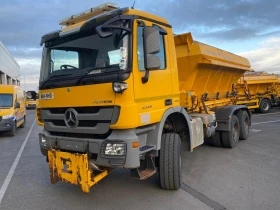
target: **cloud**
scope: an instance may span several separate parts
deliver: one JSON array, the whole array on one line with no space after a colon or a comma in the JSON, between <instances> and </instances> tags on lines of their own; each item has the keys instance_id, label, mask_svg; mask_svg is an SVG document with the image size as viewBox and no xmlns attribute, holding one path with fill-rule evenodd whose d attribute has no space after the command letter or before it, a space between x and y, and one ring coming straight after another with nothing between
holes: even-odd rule
<instances>
[{"instance_id":1,"label":"cloud","mask_svg":"<svg viewBox=\"0 0 280 210\"><path fill-rule=\"evenodd\" d=\"M145 1L136 1L136 9L152 12L167 19L173 26L175 32L187 32L192 30L198 36L206 36L218 39L222 38L229 39L253 38L259 34L269 30L272 27L279 26L280 20L279 16L280 2L277 0L271 0L263 1L259 0L251 1L245 0L227 1L217 0L209 1L199 0L195 1L191 0L149 0ZM105 0L98 0L93 2L89 0L83 0L83 4L77 1L71 0L65 2L57 0L38 1L26 0L24 4L17 0L10 0L1 3L0 14L0 28L6 30L1 30L0 35L0 40L7 46L21 46L38 47L42 35L46 33L61 28L58 24L59 20L105 2ZM128 1L121 0L117 3L122 7L132 6L134 0ZM213 28L217 33L212 33Z\"/></svg>"},{"instance_id":2,"label":"cloud","mask_svg":"<svg viewBox=\"0 0 280 210\"><path fill-rule=\"evenodd\" d=\"M145 1L136 1L135 8L156 14L167 19L173 27L174 33L192 32L194 39L219 47L224 46L230 51L248 46L252 47L256 38L258 42L262 39L270 40L271 36L277 37L280 33L280 20L279 15L280 5L280 1L276 0L237 0L233 1L217 0L210 1L200 0L147 0ZM21 66L21 74L27 77L34 75L39 75L41 53L42 49L39 45L41 36L51 31L56 30L61 28L58 23L62 19L108 1L104 0L83 0L82 5L79 1L73 0L64 1L58 0L51 0L39 1L25 0L23 5L22 0L10 0L1 2L0 13L0 39ZM246 55L250 56L254 68L259 69L268 68L272 71L277 71L280 63L275 61L275 56L280 54L268 43L264 43L259 49L266 49L267 53L262 55L269 58L259 57L257 55L266 52L256 51L248 51ZM119 7L131 7L134 1L118 0ZM264 63L259 60L265 60Z\"/></svg>"},{"instance_id":3,"label":"cloud","mask_svg":"<svg viewBox=\"0 0 280 210\"><path fill-rule=\"evenodd\" d=\"M248 58L251 63L253 69L259 71L264 71L272 73L276 73L279 74L280 72L280 37L273 37L263 41L257 49L251 51L238 53L238 54L247 58Z\"/></svg>"}]
</instances>

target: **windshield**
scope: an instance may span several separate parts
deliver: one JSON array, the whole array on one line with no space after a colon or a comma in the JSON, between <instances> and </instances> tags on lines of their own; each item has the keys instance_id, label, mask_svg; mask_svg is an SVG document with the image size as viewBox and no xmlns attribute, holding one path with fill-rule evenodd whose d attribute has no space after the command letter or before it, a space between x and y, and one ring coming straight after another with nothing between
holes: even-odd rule
<instances>
[{"instance_id":1,"label":"windshield","mask_svg":"<svg viewBox=\"0 0 280 210\"><path fill-rule=\"evenodd\" d=\"M128 35L124 30L118 29L114 29L111 37L102 38L92 30L86 33L86 32L60 37L46 44L43 54L42 64L41 69L40 82L44 81L49 78L55 78L60 81L74 78L77 79L81 76L90 72L89 76L121 71L126 69L126 61L124 61L124 53L127 53Z\"/></svg>"},{"instance_id":2,"label":"windshield","mask_svg":"<svg viewBox=\"0 0 280 210\"><path fill-rule=\"evenodd\" d=\"M12 107L13 105L13 95L11 94L0 94L0 107Z\"/></svg>"}]
</instances>

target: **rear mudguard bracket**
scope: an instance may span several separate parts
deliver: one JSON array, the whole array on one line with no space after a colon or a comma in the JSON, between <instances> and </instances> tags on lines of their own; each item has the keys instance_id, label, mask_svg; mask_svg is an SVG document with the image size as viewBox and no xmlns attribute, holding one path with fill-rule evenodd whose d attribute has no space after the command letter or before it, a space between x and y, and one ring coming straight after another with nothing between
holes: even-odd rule
<instances>
[{"instance_id":1,"label":"rear mudguard bracket","mask_svg":"<svg viewBox=\"0 0 280 210\"><path fill-rule=\"evenodd\" d=\"M248 112L249 118L249 124L251 127L251 114L247 106L243 105L229 105L231 106L218 107L214 109L217 123L217 127L216 130L219 131L230 131L231 127L231 117L235 112L243 110Z\"/></svg>"}]
</instances>

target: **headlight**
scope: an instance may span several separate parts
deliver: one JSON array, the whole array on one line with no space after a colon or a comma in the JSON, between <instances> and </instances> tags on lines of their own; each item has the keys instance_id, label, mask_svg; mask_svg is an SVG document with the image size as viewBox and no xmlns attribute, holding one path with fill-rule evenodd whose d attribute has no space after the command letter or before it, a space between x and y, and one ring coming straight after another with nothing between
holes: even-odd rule
<instances>
[{"instance_id":1,"label":"headlight","mask_svg":"<svg viewBox=\"0 0 280 210\"><path fill-rule=\"evenodd\" d=\"M128 84L124 82L114 82L113 84L113 88L114 92L119 93L124 93L122 92L128 88Z\"/></svg>"},{"instance_id":2,"label":"headlight","mask_svg":"<svg viewBox=\"0 0 280 210\"><path fill-rule=\"evenodd\" d=\"M10 115L6 115L2 116L2 119L8 119L13 118L13 114L8 114Z\"/></svg>"},{"instance_id":3,"label":"headlight","mask_svg":"<svg viewBox=\"0 0 280 210\"><path fill-rule=\"evenodd\" d=\"M45 136L41 135L39 135L39 138L40 146L47 148L49 147L48 141Z\"/></svg>"},{"instance_id":4,"label":"headlight","mask_svg":"<svg viewBox=\"0 0 280 210\"><path fill-rule=\"evenodd\" d=\"M125 142L121 142L107 141L108 142L104 142L102 146L102 151L101 153L106 156L125 156L126 154L126 144Z\"/></svg>"}]
</instances>

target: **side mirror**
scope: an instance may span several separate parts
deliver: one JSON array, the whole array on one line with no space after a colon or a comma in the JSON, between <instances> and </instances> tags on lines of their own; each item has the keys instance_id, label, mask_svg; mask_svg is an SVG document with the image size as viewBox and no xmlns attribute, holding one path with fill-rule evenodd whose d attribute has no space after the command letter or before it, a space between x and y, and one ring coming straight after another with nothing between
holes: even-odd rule
<instances>
[{"instance_id":1,"label":"side mirror","mask_svg":"<svg viewBox=\"0 0 280 210\"><path fill-rule=\"evenodd\" d=\"M20 103L19 102L15 102L15 108L20 108Z\"/></svg>"},{"instance_id":2,"label":"side mirror","mask_svg":"<svg viewBox=\"0 0 280 210\"><path fill-rule=\"evenodd\" d=\"M160 42L159 44L160 37L159 30L153 27L145 27L143 30L144 47L145 69L148 70L152 70L159 69L160 67L160 58L153 54L157 54L160 50Z\"/></svg>"}]
</instances>

